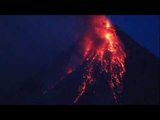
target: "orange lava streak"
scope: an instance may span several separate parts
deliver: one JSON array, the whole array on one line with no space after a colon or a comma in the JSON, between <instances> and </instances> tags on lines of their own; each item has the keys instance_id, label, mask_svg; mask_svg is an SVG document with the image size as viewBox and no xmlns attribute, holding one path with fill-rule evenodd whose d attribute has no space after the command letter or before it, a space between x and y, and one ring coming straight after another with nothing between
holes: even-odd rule
<instances>
[{"instance_id":1,"label":"orange lava streak","mask_svg":"<svg viewBox=\"0 0 160 120\"><path fill-rule=\"evenodd\" d=\"M89 84L93 83L95 80L95 78L93 76L94 63L100 63L100 72L105 72L106 74L108 73L111 75L110 80L108 80L110 87L113 92L113 96L116 102L117 100L117 95L121 93L122 78L125 71L125 67L124 63L126 55L123 49L123 47L118 38L116 34L116 32L113 26L109 20L109 19L104 16L92 16L90 19L90 27L91 31L88 31L84 37L83 41L84 43L82 47L83 49L84 47L83 58L84 61L89 61L87 66L83 75L84 81L80 87L79 91L79 95L76 98L74 102L77 102L80 97L85 93L86 87Z\"/></svg>"},{"instance_id":2,"label":"orange lava streak","mask_svg":"<svg viewBox=\"0 0 160 120\"><path fill-rule=\"evenodd\" d=\"M67 74L71 74L73 71L73 67L72 69L71 67L67 69Z\"/></svg>"}]
</instances>

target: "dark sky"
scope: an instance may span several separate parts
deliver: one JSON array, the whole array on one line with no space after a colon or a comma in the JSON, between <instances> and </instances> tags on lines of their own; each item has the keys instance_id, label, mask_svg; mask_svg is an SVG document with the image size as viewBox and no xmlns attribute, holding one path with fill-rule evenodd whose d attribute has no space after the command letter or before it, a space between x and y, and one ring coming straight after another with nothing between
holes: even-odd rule
<instances>
[{"instance_id":1,"label":"dark sky","mask_svg":"<svg viewBox=\"0 0 160 120\"><path fill-rule=\"evenodd\" d=\"M160 16L158 15L109 15L108 17L110 18L113 23L119 25L121 29L127 33L137 42L141 45L146 48L155 55L160 57Z\"/></svg>"},{"instance_id":2,"label":"dark sky","mask_svg":"<svg viewBox=\"0 0 160 120\"><path fill-rule=\"evenodd\" d=\"M84 27L82 22L83 18L82 16L66 16L44 15L11 15L0 15L0 91L1 91L0 95L10 96L13 86L17 87L19 83L34 77L34 75L38 74L39 70L47 69L51 65L57 54L68 49L72 44L74 40L76 40L77 36L83 32ZM157 14L157 16L148 15L146 16L130 15L110 15L109 17L114 24L118 25L121 29L127 33L135 40L140 44L145 47L154 54L160 57L159 51L160 33L160 18Z\"/></svg>"},{"instance_id":3,"label":"dark sky","mask_svg":"<svg viewBox=\"0 0 160 120\"><path fill-rule=\"evenodd\" d=\"M47 55L53 54L60 50L65 50L72 42L72 41L78 32L82 27L80 18L82 17L78 16L45 16L39 15L41 16L37 16L31 15L33 16L0 16L0 36L1 42L4 41L4 42L0 44L4 47L7 45L8 49L12 50L13 54L16 54L20 56L27 57L24 59L31 60L34 56L35 58L35 55L40 57L47 53L49 54ZM160 16L152 15L109 15L109 17L113 23L119 26L122 30L126 32L135 40L140 44L145 47L154 54L158 56L160 56L159 51L160 45L159 40L160 42ZM38 50L40 48L41 52ZM25 56L29 55L29 57ZM54 50L55 52L52 51ZM21 52L23 51L24 53Z\"/></svg>"},{"instance_id":4,"label":"dark sky","mask_svg":"<svg viewBox=\"0 0 160 120\"><path fill-rule=\"evenodd\" d=\"M12 68L13 68L18 64L22 64L24 65L31 64L39 66L43 66L47 65L55 59L55 57L59 52L64 51L70 47L75 39L79 33L82 33L84 27L82 23L83 16L73 16L39 15L11 15L1 15L0 18L0 57L1 55L0 64L2 69L3 67L7 69L7 66L13 65ZM160 16L152 15L109 15L109 17L114 24L118 25L121 29L127 33L135 40L140 44L145 47L154 54L160 57L159 51L160 45Z\"/></svg>"}]
</instances>

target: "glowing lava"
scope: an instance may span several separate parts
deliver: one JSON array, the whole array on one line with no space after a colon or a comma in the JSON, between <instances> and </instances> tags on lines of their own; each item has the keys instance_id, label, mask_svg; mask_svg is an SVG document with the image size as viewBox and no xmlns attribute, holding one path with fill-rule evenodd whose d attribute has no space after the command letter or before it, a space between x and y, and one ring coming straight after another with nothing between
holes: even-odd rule
<instances>
[{"instance_id":1,"label":"glowing lava","mask_svg":"<svg viewBox=\"0 0 160 120\"><path fill-rule=\"evenodd\" d=\"M87 62L87 64L84 71L83 76L84 81L83 82L79 89L79 95L75 98L74 103L76 103L79 99L85 92L87 85L93 84L96 79L94 76L94 73L95 65L99 64L100 70L99 72L102 73L106 74L110 74L110 79L105 81L108 82L113 93L113 97L117 103L117 96L121 93L122 89L122 78L125 71L125 64L124 66L126 56L122 44L116 34L116 32L113 26L109 20L109 19L104 16L91 16L89 20L89 31L87 31L82 40L81 46L83 50L82 52L83 54L83 62Z\"/></svg>"},{"instance_id":2,"label":"glowing lava","mask_svg":"<svg viewBox=\"0 0 160 120\"><path fill-rule=\"evenodd\" d=\"M67 74L71 74L73 71L73 69L71 67L67 69Z\"/></svg>"},{"instance_id":3,"label":"glowing lava","mask_svg":"<svg viewBox=\"0 0 160 120\"><path fill-rule=\"evenodd\" d=\"M59 79L62 80L67 76L74 72L76 69L75 64L82 65L84 65L83 72L82 77L83 75L83 81L78 90L78 96L74 99L74 103L76 103L85 92L88 85L93 85L93 83L99 79L94 75L97 74L97 73L101 75L102 74L110 77L105 77L106 81L106 85L108 85L108 83L113 94L113 97L116 103L118 103L118 98L122 91L122 81L123 75L125 71L125 62L126 54L124 50L124 47L120 41L117 35L114 27L111 23L109 19L102 15L96 16L90 16L88 20L87 26L87 30L81 40L77 49L80 51L83 57L76 57L79 55L72 55L73 58L69 59L71 60L68 67L65 68L67 68L65 74ZM58 81L56 84L60 83ZM78 62L77 64L77 60L78 58Z\"/></svg>"}]
</instances>

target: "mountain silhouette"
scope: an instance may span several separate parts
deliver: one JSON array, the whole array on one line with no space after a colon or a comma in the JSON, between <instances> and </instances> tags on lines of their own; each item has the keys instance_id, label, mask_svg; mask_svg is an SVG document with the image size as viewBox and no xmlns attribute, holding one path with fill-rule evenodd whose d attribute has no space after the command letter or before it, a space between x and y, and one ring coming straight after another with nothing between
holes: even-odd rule
<instances>
[{"instance_id":1,"label":"mountain silhouette","mask_svg":"<svg viewBox=\"0 0 160 120\"><path fill-rule=\"evenodd\" d=\"M124 74L123 81L123 91L121 95L119 100L119 104L132 104L130 105L137 104L160 104L160 100L159 97L160 93L159 86L159 78L160 60L159 58L155 56L146 49L137 43L129 36L118 27L116 27L118 35L125 48L127 55L127 57L125 61L126 71ZM86 63L84 63L78 67L74 72L69 75L62 81L45 95L42 104L73 104L73 102L75 98L78 94L78 89L81 84L82 84L83 80L82 75L83 69ZM97 80L93 85L87 86L85 93L84 93L76 104L86 104L84 105L93 104L91 105L97 104L106 105L115 104L114 100L112 96L112 91L111 91L107 82L105 76L98 74L100 75L96 75ZM67 60L68 54L63 54L63 59ZM97 69L98 71L98 66Z\"/></svg>"}]
</instances>

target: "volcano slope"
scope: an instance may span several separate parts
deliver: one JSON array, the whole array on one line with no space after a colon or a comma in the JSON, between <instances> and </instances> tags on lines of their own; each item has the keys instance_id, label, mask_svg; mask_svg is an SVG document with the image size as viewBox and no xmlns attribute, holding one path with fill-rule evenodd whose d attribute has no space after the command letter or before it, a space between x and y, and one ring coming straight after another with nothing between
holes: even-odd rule
<instances>
[{"instance_id":1,"label":"volcano slope","mask_svg":"<svg viewBox=\"0 0 160 120\"><path fill-rule=\"evenodd\" d=\"M155 56L146 49L137 43L129 36L118 27L116 25L117 35L118 35L126 50L127 58L126 56L125 64L126 72L124 73L123 82L123 91L120 97L119 98L118 104L132 104L130 105L137 104L160 104L160 100L159 97L160 93L159 86L159 78L160 60L159 58ZM43 94L43 99L41 104L74 104L73 102L77 96L79 87L83 82L82 73L84 69L84 68L87 64L87 62L83 62L83 64L81 65L73 72L66 77L60 82L51 90L44 95ZM117 104L113 98L112 93L106 81L106 79L109 79L109 74L107 75L108 77L104 76L101 74L96 74L96 72L94 72L97 79L95 83L91 85L86 87L86 91L85 92L79 99L75 104L82 104L89 105L87 104L97 105L99 104L104 105ZM68 56L70 52L67 51L65 54L61 55L66 60L70 58ZM99 69L98 65L97 67L97 71Z\"/></svg>"}]
</instances>

